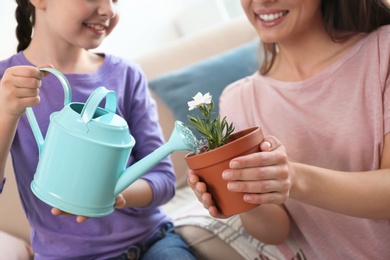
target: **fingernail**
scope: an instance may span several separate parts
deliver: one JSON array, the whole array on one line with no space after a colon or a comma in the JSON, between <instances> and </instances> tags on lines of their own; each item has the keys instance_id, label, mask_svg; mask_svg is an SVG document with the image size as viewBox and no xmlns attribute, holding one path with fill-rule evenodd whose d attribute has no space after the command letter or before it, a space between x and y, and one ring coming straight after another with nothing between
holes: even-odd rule
<instances>
[{"instance_id":1,"label":"fingernail","mask_svg":"<svg viewBox=\"0 0 390 260\"><path fill-rule=\"evenodd\" d=\"M267 141L263 142L263 144L266 148L268 151L271 147L271 143Z\"/></svg>"},{"instance_id":2,"label":"fingernail","mask_svg":"<svg viewBox=\"0 0 390 260\"><path fill-rule=\"evenodd\" d=\"M231 169L232 168L238 168L239 166L239 162L237 161L231 161L229 165Z\"/></svg>"},{"instance_id":3,"label":"fingernail","mask_svg":"<svg viewBox=\"0 0 390 260\"><path fill-rule=\"evenodd\" d=\"M244 197L244 201L250 202L254 200L254 199L253 195L247 194L245 194Z\"/></svg>"},{"instance_id":4,"label":"fingernail","mask_svg":"<svg viewBox=\"0 0 390 260\"><path fill-rule=\"evenodd\" d=\"M231 184L229 181L228 185L228 189L230 190L234 190L237 189L238 185L237 184L233 182Z\"/></svg>"},{"instance_id":5,"label":"fingernail","mask_svg":"<svg viewBox=\"0 0 390 260\"><path fill-rule=\"evenodd\" d=\"M222 174L222 178L225 179L230 179L233 175L231 171L224 171Z\"/></svg>"}]
</instances>

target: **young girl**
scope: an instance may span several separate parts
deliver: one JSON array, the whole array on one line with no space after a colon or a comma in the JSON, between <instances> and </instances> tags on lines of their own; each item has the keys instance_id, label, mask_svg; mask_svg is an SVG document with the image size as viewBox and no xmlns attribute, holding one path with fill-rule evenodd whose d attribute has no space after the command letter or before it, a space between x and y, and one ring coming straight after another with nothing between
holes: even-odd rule
<instances>
[{"instance_id":1,"label":"young girl","mask_svg":"<svg viewBox=\"0 0 390 260\"><path fill-rule=\"evenodd\" d=\"M261 206L239 215L247 232L265 243L282 243L291 232L306 259L390 259L390 249L385 241L390 241L390 75L390 9L386 0L241 0L242 7L263 43L265 58L260 71L229 86L220 97L220 112L240 130L259 124L267 137L261 146L263 152L234 159L230 162L230 168L221 175L228 182L228 188L233 192L245 192L242 199ZM203 183L192 172L188 179L197 196L213 217L223 217L213 202Z\"/></svg>"},{"instance_id":2,"label":"young girl","mask_svg":"<svg viewBox=\"0 0 390 260\"><path fill-rule=\"evenodd\" d=\"M117 199L116 210L108 216L85 220L83 216L70 217L56 209L52 209L32 194L30 186L38 161L38 150L28 122L24 113L26 107L34 106L34 111L44 136L48 127L49 117L52 112L61 110L63 106L63 91L58 79L48 74L43 80L43 74L35 66L39 64L44 67L53 65L56 69L64 73L72 88L72 102L84 102L97 87L104 86L116 92L118 96L118 114L126 119L132 134L137 141L129 160L129 164L136 162L164 144L161 130L158 124L156 106L149 93L145 76L138 65L110 55L93 53L87 50L98 47L115 27L119 19L117 12L118 3L114 0L17 0L16 16L17 20L18 53L6 60L0 62L0 75L1 79L0 92L0 180L3 180L5 163L8 152L11 151L19 192L26 215L31 226L31 242L37 259L195 259L186 244L174 233L170 218L163 213L159 207L171 199L175 192L175 178L170 160L165 159L124 191Z\"/></svg>"}]
</instances>

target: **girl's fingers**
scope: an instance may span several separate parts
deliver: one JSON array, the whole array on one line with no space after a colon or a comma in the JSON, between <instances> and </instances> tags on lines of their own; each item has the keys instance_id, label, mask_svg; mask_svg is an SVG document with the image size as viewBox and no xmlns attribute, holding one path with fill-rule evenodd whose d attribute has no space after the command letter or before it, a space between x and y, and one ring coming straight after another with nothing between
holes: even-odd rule
<instances>
[{"instance_id":1,"label":"girl's fingers","mask_svg":"<svg viewBox=\"0 0 390 260\"><path fill-rule=\"evenodd\" d=\"M68 216L75 216L75 215L59 210L61 209L56 208L52 208L51 213L54 215L59 216L57 215ZM76 216L76 221L79 223L81 223L87 220L88 218L89 217L81 216Z\"/></svg>"},{"instance_id":2,"label":"girl's fingers","mask_svg":"<svg viewBox=\"0 0 390 260\"><path fill-rule=\"evenodd\" d=\"M51 64L43 64L36 67L39 69L42 68L53 68L55 67ZM46 71L40 71L43 72L43 75L46 76L51 73Z\"/></svg>"},{"instance_id":3,"label":"girl's fingers","mask_svg":"<svg viewBox=\"0 0 390 260\"><path fill-rule=\"evenodd\" d=\"M124 198L122 194L120 194L116 197L115 208L121 209L119 208L124 208L126 205L126 200Z\"/></svg>"},{"instance_id":4,"label":"girl's fingers","mask_svg":"<svg viewBox=\"0 0 390 260\"><path fill-rule=\"evenodd\" d=\"M44 74L44 73L39 70L38 68L30 66L14 66L16 67L11 67L7 69L5 74L8 74L15 77L29 78L33 78L41 80L43 78Z\"/></svg>"},{"instance_id":5,"label":"girl's fingers","mask_svg":"<svg viewBox=\"0 0 390 260\"><path fill-rule=\"evenodd\" d=\"M69 216L73 216L72 214L59 210L61 209L56 208L52 208L51 213L54 215L58 215Z\"/></svg>"},{"instance_id":6,"label":"girl's fingers","mask_svg":"<svg viewBox=\"0 0 390 260\"><path fill-rule=\"evenodd\" d=\"M36 91L41 87L42 83L43 82L39 79L35 78L22 77L18 77L14 79L13 84L14 86L18 88L18 90L24 89L29 90ZM33 92L33 94L37 94L37 92Z\"/></svg>"},{"instance_id":7,"label":"girl's fingers","mask_svg":"<svg viewBox=\"0 0 390 260\"><path fill-rule=\"evenodd\" d=\"M77 222L80 223L84 222L89 218L82 216L77 216L76 219Z\"/></svg>"},{"instance_id":8,"label":"girl's fingers","mask_svg":"<svg viewBox=\"0 0 390 260\"><path fill-rule=\"evenodd\" d=\"M39 65L36 67L40 69L41 68L53 68L55 67L51 64L40 64L42 65Z\"/></svg>"}]
</instances>

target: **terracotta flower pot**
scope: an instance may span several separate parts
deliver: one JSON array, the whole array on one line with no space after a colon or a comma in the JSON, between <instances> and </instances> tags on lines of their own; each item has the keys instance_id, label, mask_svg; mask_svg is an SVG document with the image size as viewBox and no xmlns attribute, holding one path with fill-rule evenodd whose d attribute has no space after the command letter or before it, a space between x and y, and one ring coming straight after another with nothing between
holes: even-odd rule
<instances>
[{"instance_id":1,"label":"terracotta flower pot","mask_svg":"<svg viewBox=\"0 0 390 260\"><path fill-rule=\"evenodd\" d=\"M263 139L263 134L260 127L254 127L231 134L228 143L213 150L198 154L191 153L186 155L185 158L188 167L198 175L202 182L206 183L208 192L212 195L214 201L221 212L226 216L230 216L247 211L258 206L259 205L247 203L243 199L243 193L234 192L227 190L227 181L222 179L222 173L224 170L229 168L229 162L236 157L260 151L260 144Z\"/></svg>"}]
</instances>

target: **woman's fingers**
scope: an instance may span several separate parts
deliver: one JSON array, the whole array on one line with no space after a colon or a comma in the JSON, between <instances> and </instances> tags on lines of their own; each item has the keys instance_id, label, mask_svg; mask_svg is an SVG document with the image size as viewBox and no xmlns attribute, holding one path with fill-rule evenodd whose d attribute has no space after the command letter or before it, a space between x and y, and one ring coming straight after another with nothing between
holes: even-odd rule
<instances>
[{"instance_id":1,"label":"woman's fingers","mask_svg":"<svg viewBox=\"0 0 390 260\"><path fill-rule=\"evenodd\" d=\"M219 218L226 218L218 209L210 193L207 192L207 187L205 183L201 182L200 181L198 176L193 173L193 171L189 170L187 181L189 186L191 187L199 201L202 203L203 207L209 211L209 213L212 217Z\"/></svg>"},{"instance_id":2,"label":"woman's fingers","mask_svg":"<svg viewBox=\"0 0 390 260\"><path fill-rule=\"evenodd\" d=\"M229 165L230 169L239 169L257 167L263 167L284 164L287 162L287 156L283 146L278 146L276 149L268 152L264 151L250 154L243 156L238 157L231 160Z\"/></svg>"},{"instance_id":3,"label":"woman's fingers","mask_svg":"<svg viewBox=\"0 0 390 260\"><path fill-rule=\"evenodd\" d=\"M192 172L194 171L189 170L187 180L187 182L190 187L194 192L199 201L203 200L201 198L203 193L206 192L206 187L199 182L199 177Z\"/></svg>"},{"instance_id":4,"label":"woman's fingers","mask_svg":"<svg viewBox=\"0 0 390 260\"><path fill-rule=\"evenodd\" d=\"M288 198L291 185L291 176L288 158L284 147L279 140L272 136L267 136L260 145L261 152L251 154L235 158L230 163L230 168L225 170L221 177L228 182L228 189L233 192L241 192L245 194L244 198L248 202L256 204L262 204L271 203L280 204L285 202Z\"/></svg>"},{"instance_id":5,"label":"woman's fingers","mask_svg":"<svg viewBox=\"0 0 390 260\"><path fill-rule=\"evenodd\" d=\"M281 145L280 141L273 136L266 136L263 141L260 145L261 151L265 151L267 152L272 151L276 149Z\"/></svg>"},{"instance_id":6,"label":"woman's fingers","mask_svg":"<svg viewBox=\"0 0 390 260\"><path fill-rule=\"evenodd\" d=\"M286 201L288 197L288 193L284 193L272 192L270 193L250 193L244 194L244 201L248 202L249 203L261 205L262 204L282 204Z\"/></svg>"}]
</instances>

